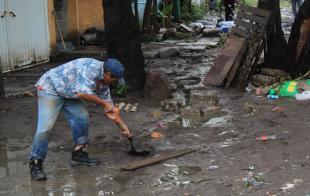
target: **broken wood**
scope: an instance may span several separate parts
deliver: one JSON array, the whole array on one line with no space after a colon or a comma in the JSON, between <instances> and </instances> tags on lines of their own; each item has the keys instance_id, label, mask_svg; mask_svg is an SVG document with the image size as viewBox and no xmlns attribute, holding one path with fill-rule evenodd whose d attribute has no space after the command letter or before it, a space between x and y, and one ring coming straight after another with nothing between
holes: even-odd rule
<instances>
[{"instance_id":1,"label":"broken wood","mask_svg":"<svg viewBox=\"0 0 310 196\"><path fill-rule=\"evenodd\" d=\"M130 171L134 170L151 165L164 161L169 159L178 157L196 151L196 149L184 149L186 150L182 150L175 152L174 152L167 154L163 154L142 160L136 161L131 162L125 166L122 166L121 169L126 171Z\"/></svg>"},{"instance_id":2,"label":"broken wood","mask_svg":"<svg viewBox=\"0 0 310 196\"><path fill-rule=\"evenodd\" d=\"M246 43L246 39L233 35L229 37L228 37L227 41L226 41L224 46L219 53L218 57L214 60L214 65L206 76L204 83L205 85L220 86L222 85L227 75L231 70L238 56L242 55L241 52L244 47L245 47Z\"/></svg>"}]
</instances>

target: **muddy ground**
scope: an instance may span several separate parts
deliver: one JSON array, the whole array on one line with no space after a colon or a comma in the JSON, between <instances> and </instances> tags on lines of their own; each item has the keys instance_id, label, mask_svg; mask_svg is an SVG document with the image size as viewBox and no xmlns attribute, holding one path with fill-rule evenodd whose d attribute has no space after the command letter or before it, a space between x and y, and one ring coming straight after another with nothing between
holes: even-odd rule
<instances>
[{"instance_id":1,"label":"muddy ground","mask_svg":"<svg viewBox=\"0 0 310 196\"><path fill-rule=\"evenodd\" d=\"M299 102L293 99L268 100L267 98L230 91L219 90L221 112L214 118L187 128L169 126L157 128L157 124L165 121L172 114L168 112L160 112L158 103L139 98L134 94L125 99L115 101L139 102L140 106L137 112L132 113L122 112L122 115L135 135L153 147L151 156L186 148L198 149L196 152L151 166L133 171L121 171L119 167L133 160L138 160L143 158L131 156L125 152L128 142L120 136L115 125L104 116L101 109L92 105L88 106L91 118L90 127L90 139L89 152L101 160L101 165L91 168L82 166L74 167L69 166L70 156L72 148L71 133L64 116L60 116L55 126L50 140L48 157L45 162L45 167L48 177L47 182L35 182L30 180L27 157L29 152L36 125L36 97L12 97L1 101L0 126L0 195L273 195L305 195L310 194L310 144L309 140L310 120L310 102ZM261 142L255 140L256 136L276 134L276 140ZM155 139L150 138L150 131L155 129L163 134L163 138ZM246 183L244 178L255 177L257 184L251 185ZM278 106L283 107L284 111L275 113L271 110Z\"/></svg>"},{"instance_id":2,"label":"muddy ground","mask_svg":"<svg viewBox=\"0 0 310 196\"><path fill-rule=\"evenodd\" d=\"M0 101L0 195L61 195L65 196L86 195L113 195L136 196L154 195L167 196L178 195L191 196L220 195L310 195L310 144L309 140L310 120L310 102L286 98L273 100L241 92L234 89L227 90L217 89L219 100L220 111L201 120L188 119L192 123L187 127L182 127L177 122L181 122L176 113L162 110L158 101L140 98L141 92L135 92L124 98L115 98L114 102L139 103L138 112L128 112L122 111L121 115L139 141L152 146L152 152L149 157L189 148L196 149L195 152L150 166L133 171L121 171L120 167L132 161L144 159L130 155L125 151L129 145L128 141L121 137L116 126L105 117L101 108L91 105L87 105L90 115L90 144L88 150L92 155L100 159L101 163L98 167L70 167L71 152L73 147L70 129L63 115L59 116L50 138L48 157L45 161L45 170L48 176L47 181L41 182L31 181L29 171L27 158L30 152L32 139L35 133L37 114L37 99L33 91L33 83L47 70L56 66L60 62L46 64L15 74L20 75L18 80L11 78L6 86L6 91L13 96ZM214 52L203 49L203 58L196 62L204 66L211 66ZM183 58L173 61L183 66L192 62L187 60L195 53L180 53ZM275 135L275 140L261 141L256 141L256 136ZM162 138L154 138L150 136L153 130L162 133ZM281 110L271 111L280 106ZM147 55L154 56L152 51ZM184 69L186 73L191 69Z\"/></svg>"}]
</instances>

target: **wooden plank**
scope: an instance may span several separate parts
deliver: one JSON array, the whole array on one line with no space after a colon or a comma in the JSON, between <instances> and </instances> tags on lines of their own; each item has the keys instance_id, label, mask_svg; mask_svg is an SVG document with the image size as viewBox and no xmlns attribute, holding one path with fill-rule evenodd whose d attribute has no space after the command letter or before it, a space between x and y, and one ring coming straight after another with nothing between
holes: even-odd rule
<instances>
[{"instance_id":1,"label":"wooden plank","mask_svg":"<svg viewBox=\"0 0 310 196\"><path fill-rule=\"evenodd\" d=\"M140 168L155 164L169 159L178 157L196 151L196 149L186 149L175 152L174 152L167 154L163 154L142 160L136 161L131 162L125 166L122 166L121 169L127 171L135 170Z\"/></svg>"},{"instance_id":2,"label":"wooden plank","mask_svg":"<svg viewBox=\"0 0 310 196\"><path fill-rule=\"evenodd\" d=\"M255 15L261 16L262 17L269 18L271 14L271 12L266 10L255 7L251 7L246 5L241 5L240 7L240 11L241 10L245 12L249 12Z\"/></svg>"},{"instance_id":3,"label":"wooden plank","mask_svg":"<svg viewBox=\"0 0 310 196\"><path fill-rule=\"evenodd\" d=\"M251 32L237 27L233 27L231 31L231 33L232 33L241 37L248 38L251 36Z\"/></svg>"},{"instance_id":4,"label":"wooden plank","mask_svg":"<svg viewBox=\"0 0 310 196\"><path fill-rule=\"evenodd\" d=\"M250 22L245 21L240 18L237 17L234 22L235 22L236 27L237 26L241 26L241 27L250 31L253 29L255 29L259 26Z\"/></svg>"},{"instance_id":5,"label":"wooden plank","mask_svg":"<svg viewBox=\"0 0 310 196\"><path fill-rule=\"evenodd\" d=\"M241 65L243 58L244 60L245 53L247 49L247 40L242 47L238 56L227 78L227 79L226 83L225 88L228 88L234 79L239 67L240 67L240 63Z\"/></svg>"},{"instance_id":6,"label":"wooden plank","mask_svg":"<svg viewBox=\"0 0 310 196\"><path fill-rule=\"evenodd\" d=\"M226 41L224 46L219 53L218 57L215 59L214 64L210 70L207 74L205 79L204 81L204 85L221 86L223 83L227 75L230 71L243 46L246 41L246 39L244 38L232 35L232 36L228 37Z\"/></svg>"},{"instance_id":7,"label":"wooden plank","mask_svg":"<svg viewBox=\"0 0 310 196\"><path fill-rule=\"evenodd\" d=\"M241 18L245 20L249 20L253 22L255 22L263 25L267 25L268 22L268 18L266 18L258 16L253 15L248 13L240 12L237 17L240 18Z\"/></svg>"}]
</instances>

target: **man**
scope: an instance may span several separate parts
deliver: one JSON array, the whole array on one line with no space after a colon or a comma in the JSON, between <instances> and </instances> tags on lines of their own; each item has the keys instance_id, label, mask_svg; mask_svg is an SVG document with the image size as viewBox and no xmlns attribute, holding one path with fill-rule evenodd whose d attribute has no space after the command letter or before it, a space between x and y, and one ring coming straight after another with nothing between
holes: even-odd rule
<instances>
[{"instance_id":1,"label":"man","mask_svg":"<svg viewBox=\"0 0 310 196\"><path fill-rule=\"evenodd\" d=\"M291 0L293 15L294 13L294 16L295 18L299 9L303 3L303 0ZM298 5L298 10L297 8Z\"/></svg>"},{"instance_id":2,"label":"man","mask_svg":"<svg viewBox=\"0 0 310 196\"><path fill-rule=\"evenodd\" d=\"M120 127L122 136L131 137L129 130L120 117L118 109L114 107L110 94L109 85L118 80L119 84L124 85L124 67L117 59L108 59L103 62L90 58L81 58L69 62L50 70L43 75L36 84L38 95L38 121L36 133L33 140L32 149L30 156L30 171L32 179L37 180L46 180L46 175L43 170L43 162L46 156L48 147L48 136L53 127L56 120L61 110L63 111L68 121L73 133L74 149L72 153L71 165L81 165L94 166L99 164L99 160L95 158L90 158L85 150L88 140L88 113L84 105L84 101L97 104L105 110L107 116L115 122Z\"/></svg>"}]
</instances>

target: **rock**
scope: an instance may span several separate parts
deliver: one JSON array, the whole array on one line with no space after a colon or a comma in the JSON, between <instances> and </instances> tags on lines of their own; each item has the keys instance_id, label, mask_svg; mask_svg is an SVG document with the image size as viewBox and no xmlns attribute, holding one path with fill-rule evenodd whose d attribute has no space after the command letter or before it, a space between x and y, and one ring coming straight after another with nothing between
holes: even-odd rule
<instances>
[{"instance_id":1,"label":"rock","mask_svg":"<svg viewBox=\"0 0 310 196\"><path fill-rule=\"evenodd\" d=\"M255 86L257 87L262 86L268 86L274 83L275 81L276 83L276 79L274 77L265 75L257 74L258 75L254 75L252 78L252 79L251 83Z\"/></svg>"},{"instance_id":2,"label":"rock","mask_svg":"<svg viewBox=\"0 0 310 196\"><path fill-rule=\"evenodd\" d=\"M161 49L158 53L158 56L161 58L168 58L176 56L180 53L179 52L177 48L165 48Z\"/></svg>"},{"instance_id":3,"label":"rock","mask_svg":"<svg viewBox=\"0 0 310 196\"><path fill-rule=\"evenodd\" d=\"M200 82L201 81L193 80L182 80L178 82L177 85L177 86L182 88L183 87L186 85L194 85Z\"/></svg>"},{"instance_id":4,"label":"rock","mask_svg":"<svg viewBox=\"0 0 310 196\"><path fill-rule=\"evenodd\" d=\"M217 92L214 90L191 90L190 93L190 104L193 105L208 106L213 105L217 105L218 101Z\"/></svg>"},{"instance_id":5,"label":"rock","mask_svg":"<svg viewBox=\"0 0 310 196\"><path fill-rule=\"evenodd\" d=\"M167 99L173 87L171 84L174 82L172 81L170 81L167 75L168 74L166 74L162 72L154 72L150 71L152 72L147 72L146 80L145 82L143 94L144 94L144 97L155 100L163 100Z\"/></svg>"},{"instance_id":6,"label":"rock","mask_svg":"<svg viewBox=\"0 0 310 196\"><path fill-rule=\"evenodd\" d=\"M200 109L199 107L189 107L188 105L188 107L181 109L181 113L182 117L191 119L198 120L201 118L201 114Z\"/></svg>"}]
</instances>

